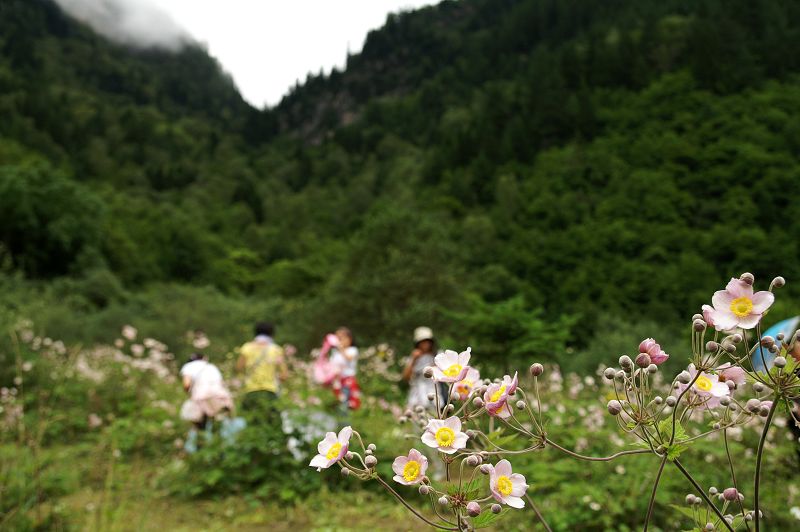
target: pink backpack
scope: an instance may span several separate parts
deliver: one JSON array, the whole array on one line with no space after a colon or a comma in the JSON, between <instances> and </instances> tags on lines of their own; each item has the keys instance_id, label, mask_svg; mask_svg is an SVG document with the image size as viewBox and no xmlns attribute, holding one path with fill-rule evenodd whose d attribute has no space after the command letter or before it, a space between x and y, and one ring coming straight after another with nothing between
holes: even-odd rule
<instances>
[{"instance_id":1,"label":"pink backpack","mask_svg":"<svg viewBox=\"0 0 800 532\"><path fill-rule=\"evenodd\" d=\"M312 378L317 384L326 385L330 385L336 376L338 372L337 368L329 361L328 354L330 349L338 344L338 340L336 336L332 334L328 334L325 338L319 355L312 365Z\"/></svg>"}]
</instances>

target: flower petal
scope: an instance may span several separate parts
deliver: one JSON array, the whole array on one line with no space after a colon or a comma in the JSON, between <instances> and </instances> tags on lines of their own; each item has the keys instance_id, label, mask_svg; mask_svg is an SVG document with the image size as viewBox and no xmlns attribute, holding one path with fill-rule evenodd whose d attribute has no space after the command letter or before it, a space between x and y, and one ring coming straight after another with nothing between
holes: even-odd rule
<instances>
[{"instance_id":1,"label":"flower petal","mask_svg":"<svg viewBox=\"0 0 800 532\"><path fill-rule=\"evenodd\" d=\"M498 462L494 467L495 473L499 476L512 476L512 468L510 463L507 459L503 459Z\"/></svg>"},{"instance_id":2,"label":"flower petal","mask_svg":"<svg viewBox=\"0 0 800 532\"><path fill-rule=\"evenodd\" d=\"M321 455L316 455L308 465L312 467L323 468L327 468L331 465L328 461L325 456Z\"/></svg>"},{"instance_id":3,"label":"flower petal","mask_svg":"<svg viewBox=\"0 0 800 532\"><path fill-rule=\"evenodd\" d=\"M461 432L461 421L459 417L455 416L451 416L443 421L442 424L447 427L451 429L455 432Z\"/></svg>"},{"instance_id":4,"label":"flower petal","mask_svg":"<svg viewBox=\"0 0 800 532\"><path fill-rule=\"evenodd\" d=\"M711 313L715 329L718 331L726 331L732 329L738 325L739 321L737 317L729 310L715 310Z\"/></svg>"},{"instance_id":5,"label":"flower petal","mask_svg":"<svg viewBox=\"0 0 800 532\"><path fill-rule=\"evenodd\" d=\"M425 431L421 437L421 441L426 445L433 448L438 448L438 443L435 438L434 434L429 431Z\"/></svg>"},{"instance_id":6,"label":"flower petal","mask_svg":"<svg viewBox=\"0 0 800 532\"><path fill-rule=\"evenodd\" d=\"M392 470L398 475L402 475L404 467L408 462L410 458L403 456L399 456L394 459L392 466Z\"/></svg>"},{"instance_id":7,"label":"flower petal","mask_svg":"<svg viewBox=\"0 0 800 532\"><path fill-rule=\"evenodd\" d=\"M351 436L353 431L351 426L344 426L340 431L338 435L338 442L342 444L343 446L349 442Z\"/></svg>"},{"instance_id":8,"label":"flower petal","mask_svg":"<svg viewBox=\"0 0 800 532\"><path fill-rule=\"evenodd\" d=\"M522 497L526 492L528 488L525 478L522 474L514 473L509 477L512 483L512 490L511 495L517 497Z\"/></svg>"},{"instance_id":9,"label":"flower petal","mask_svg":"<svg viewBox=\"0 0 800 532\"><path fill-rule=\"evenodd\" d=\"M457 449L461 449L465 448L467 443L468 437L464 432L460 432L456 434L454 441L453 447Z\"/></svg>"},{"instance_id":10,"label":"flower petal","mask_svg":"<svg viewBox=\"0 0 800 532\"><path fill-rule=\"evenodd\" d=\"M738 319L738 326L744 329L751 329L755 327L759 322L761 320L762 314L758 313L752 313L747 316Z\"/></svg>"},{"instance_id":11,"label":"flower petal","mask_svg":"<svg viewBox=\"0 0 800 532\"><path fill-rule=\"evenodd\" d=\"M525 506L524 500L522 498L514 496L506 496L503 501L510 507L519 509Z\"/></svg>"},{"instance_id":12,"label":"flower petal","mask_svg":"<svg viewBox=\"0 0 800 532\"><path fill-rule=\"evenodd\" d=\"M337 435L333 432L327 432L324 439L318 443L318 453L324 456L333 444L337 443Z\"/></svg>"},{"instance_id":13,"label":"flower petal","mask_svg":"<svg viewBox=\"0 0 800 532\"><path fill-rule=\"evenodd\" d=\"M774 296L771 292L765 291L759 291L753 295L752 300L753 307L752 312L755 313L762 314L773 304L774 300Z\"/></svg>"},{"instance_id":14,"label":"flower petal","mask_svg":"<svg viewBox=\"0 0 800 532\"><path fill-rule=\"evenodd\" d=\"M726 286L726 291L730 293L734 298L745 297L752 298L753 292L752 286L736 278L732 278Z\"/></svg>"}]
</instances>

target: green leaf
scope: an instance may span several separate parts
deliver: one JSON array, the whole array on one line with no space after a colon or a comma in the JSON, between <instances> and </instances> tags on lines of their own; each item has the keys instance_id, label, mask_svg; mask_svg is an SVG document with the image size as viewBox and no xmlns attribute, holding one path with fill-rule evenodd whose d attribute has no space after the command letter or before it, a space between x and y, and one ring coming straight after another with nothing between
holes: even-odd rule
<instances>
[{"instance_id":1,"label":"green leaf","mask_svg":"<svg viewBox=\"0 0 800 532\"><path fill-rule=\"evenodd\" d=\"M472 524L475 529L487 528L493 524L508 513L509 509L505 507L499 514L495 514L490 511L485 511L476 517L472 519Z\"/></svg>"}]
</instances>

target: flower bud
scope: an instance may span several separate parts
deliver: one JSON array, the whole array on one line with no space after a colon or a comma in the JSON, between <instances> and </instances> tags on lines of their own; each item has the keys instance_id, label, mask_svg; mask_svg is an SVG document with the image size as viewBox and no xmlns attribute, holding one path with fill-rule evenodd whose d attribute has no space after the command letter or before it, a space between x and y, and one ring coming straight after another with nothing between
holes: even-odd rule
<instances>
[{"instance_id":1,"label":"flower bud","mask_svg":"<svg viewBox=\"0 0 800 532\"><path fill-rule=\"evenodd\" d=\"M704 531L707 532L712 532L714 531L714 527L713 523L709 522L705 524Z\"/></svg>"},{"instance_id":2,"label":"flower bud","mask_svg":"<svg viewBox=\"0 0 800 532\"><path fill-rule=\"evenodd\" d=\"M719 401L721 406L726 406L730 405L731 401L730 397L728 396L722 396Z\"/></svg>"},{"instance_id":3,"label":"flower bud","mask_svg":"<svg viewBox=\"0 0 800 532\"><path fill-rule=\"evenodd\" d=\"M484 406L484 401L479 397L475 397L472 401L474 406L479 408Z\"/></svg>"},{"instance_id":4,"label":"flower bud","mask_svg":"<svg viewBox=\"0 0 800 532\"><path fill-rule=\"evenodd\" d=\"M712 486L713 487L710 487L708 491L709 495L715 495L718 493L718 489L716 487Z\"/></svg>"},{"instance_id":5,"label":"flower bud","mask_svg":"<svg viewBox=\"0 0 800 532\"><path fill-rule=\"evenodd\" d=\"M685 503L689 505L693 504L695 496L692 494L687 494L685 498Z\"/></svg>"},{"instance_id":6,"label":"flower bud","mask_svg":"<svg viewBox=\"0 0 800 532\"><path fill-rule=\"evenodd\" d=\"M626 355L622 355L619 359L619 365L624 369L628 369L632 367L632 361L630 357Z\"/></svg>"},{"instance_id":7,"label":"flower bud","mask_svg":"<svg viewBox=\"0 0 800 532\"><path fill-rule=\"evenodd\" d=\"M475 501L469 501L466 506L467 513L472 517L477 517L481 512L481 508L479 504Z\"/></svg>"},{"instance_id":8,"label":"flower bud","mask_svg":"<svg viewBox=\"0 0 800 532\"><path fill-rule=\"evenodd\" d=\"M759 410L758 412L761 417L767 417L769 414L770 410L770 406L768 406L764 404L760 405Z\"/></svg>"},{"instance_id":9,"label":"flower bud","mask_svg":"<svg viewBox=\"0 0 800 532\"><path fill-rule=\"evenodd\" d=\"M777 341L783 341L785 337L784 333L780 332L778 333L777 333L775 338L776 338Z\"/></svg>"},{"instance_id":10,"label":"flower bud","mask_svg":"<svg viewBox=\"0 0 800 532\"><path fill-rule=\"evenodd\" d=\"M706 329L707 325L705 321L701 319L698 319L693 321L693 329L698 332L702 332Z\"/></svg>"},{"instance_id":11,"label":"flower bud","mask_svg":"<svg viewBox=\"0 0 800 532\"><path fill-rule=\"evenodd\" d=\"M468 437L469 438L475 438L477 435L477 431L476 431L473 429L467 429L465 432L465 433Z\"/></svg>"},{"instance_id":12,"label":"flower bud","mask_svg":"<svg viewBox=\"0 0 800 532\"><path fill-rule=\"evenodd\" d=\"M785 280L782 276L778 276L773 279L773 280L771 284L773 287L779 288L784 286L785 284Z\"/></svg>"},{"instance_id":13,"label":"flower bud","mask_svg":"<svg viewBox=\"0 0 800 532\"><path fill-rule=\"evenodd\" d=\"M430 488L429 486L425 484L421 484L418 490L420 495L427 496L430 492Z\"/></svg>"},{"instance_id":14,"label":"flower bud","mask_svg":"<svg viewBox=\"0 0 800 532\"><path fill-rule=\"evenodd\" d=\"M607 409L610 414L614 416L619 415L622 410L622 404L617 400L610 400L607 405Z\"/></svg>"},{"instance_id":15,"label":"flower bud","mask_svg":"<svg viewBox=\"0 0 800 532\"><path fill-rule=\"evenodd\" d=\"M677 399L673 396L668 396L666 399L666 405L670 407L674 407L677 403Z\"/></svg>"},{"instance_id":16,"label":"flower bud","mask_svg":"<svg viewBox=\"0 0 800 532\"><path fill-rule=\"evenodd\" d=\"M753 274L748 272L742 273L739 279L745 283L749 285L753 285L755 279L754 278Z\"/></svg>"},{"instance_id":17,"label":"flower bud","mask_svg":"<svg viewBox=\"0 0 800 532\"><path fill-rule=\"evenodd\" d=\"M746 403L745 408L748 412L755 413L759 410L760 406L760 402L758 399L752 398L753 399L749 399Z\"/></svg>"},{"instance_id":18,"label":"flower bud","mask_svg":"<svg viewBox=\"0 0 800 532\"><path fill-rule=\"evenodd\" d=\"M449 503L449 501L447 497L445 496L443 496L438 499L438 503L443 506L447 506Z\"/></svg>"},{"instance_id":19,"label":"flower bud","mask_svg":"<svg viewBox=\"0 0 800 532\"><path fill-rule=\"evenodd\" d=\"M683 384L688 384L692 379L691 375L686 371L682 371L677 377L677 381Z\"/></svg>"},{"instance_id":20,"label":"flower bud","mask_svg":"<svg viewBox=\"0 0 800 532\"><path fill-rule=\"evenodd\" d=\"M486 475L490 474L493 468L490 464L482 464L479 469L481 473L486 474Z\"/></svg>"},{"instance_id":21,"label":"flower bud","mask_svg":"<svg viewBox=\"0 0 800 532\"><path fill-rule=\"evenodd\" d=\"M713 352L717 351L719 347L718 343L712 340L713 341L708 341L705 346L707 351Z\"/></svg>"},{"instance_id":22,"label":"flower bud","mask_svg":"<svg viewBox=\"0 0 800 532\"><path fill-rule=\"evenodd\" d=\"M651 357L646 353L641 353L636 356L635 362L639 368L647 368L651 363Z\"/></svg>"},{"instance_id":23,"label":"flower bud","mask_svg":"<svg viewBox=\"0 0 800 532\"><path fill-rule=\"evenodd\" d=\"M429 366L428 366L424 369L423 373L423 377L429 378L433 377L434 372L433 367Z\"/></svg>"},{"instance_id":24,"label":"flower bud","mask_svg":"<svg viewBox=\"0 0 800 532\"><path fill-rule=\"evenodd\" d=\"M729 381L725 381L725 383L729 389L729 390L733 390L736 388L736 384L734 381L728 380Z\"/></svg>"},{"instance_id":25,"label":"flower bud","mask_svg":"<svg viewBox=\"0 0 800 532\"><path fill-rule=\"evenodd\" d=\"M533 377L537 377L543 374L544 368L542 364L538 363L535 363L530 366L530 373Z\"/></svg>"},{"instance_id":26,"label":"flower bud","mask_svg":"<svg viewBox=\"0 0 800 532\"><path fill-rule=\"evenodd\" d=\"M731 502L729 501L734 501L738 499L738 491L733 487L729 487L724 490L722 495L725 500Z\"/></svg>"},{"instance_id":27,"label":"flower bud","mask_svg":"<svg viewBox=\"0 0 800 532\"><path fill-rule=\"evenodd\" d=\"M373 452L376 451L377 447L376 446L374 443L371 443L367 445L368 450L369 450Z\"/></svg>"},{"instance_id":28,"label":"flower bud","mask_svg":"<svg viewBox=\"0 0 800 532\"><path fill-rule=\"evenodd\" d=\"M692 316L692 321L701 320L703 319L703 315L698 313L697 313Z\"/></svg>"},{"instance_id":29,"label":"flower bud","mask_svg":"<svg viewBox=\"0 0 800 532\"><path fill-rule=\"evenodd\" d=\"M657 405L661 405L664 401L662 397L660 396L656 396L655 398L654 396L653 402Z\"/></svg>"},{"instance_id":30,"label":"flower bud","mask_svg":"<svg viewBox=\"0 0 800 532\"><path fill-rule=\"evenodd\" d=\"M604 377L609 380L613 380L617 371L613 368L610 367L605 369L604 373Z\"/></svg>"},{"instance_id":31,"label":"flower bud","mask_svg":"<svg viewBox=\"0 0 800 532\"><path fill-rule=\"evenodd\" d=\"M377 463L378 461L376 457L372 455L369 455L365 457L365 465L370 468L374 467Z\"/></svg>"},{"instance_id":32,"label":"flower bud","mask_svg":"<svg viewBox=\"0 0 800 532\"><path fill-rule=\"evenodd\" d=\"M763 336L761 340L761 345L768 348L775 344L775 339L771 336Z\"/></svg>"},{"instance_id":33,"label":"flower bud","mask_svg":"<svg viewBox=\"0 0 800 532\"><path fill-rule=\"evenodd\" d=\"M431 392L427 394L427 400L430 401L434 401L435 397L435 393Z\"/></svg>"},{"instance_id":34,"label":"flower bud","mask_svg":"<svg viewBox=\"0 0 800 532\"><path fill-rule=\"evenodd\" d=\"M495 503L496 504L492 504L491 509L492 513L497 514L498 514L501 512L502 508L499 504Z\"/></svg>"},{"instance_id":35,"label":"flower bud","mask_svg":"<svg viewBox=\"0 0 800 532\"><path fill-rule=\"evenodd\" d=\"M756 393L760 393L764 391L765 387L764 386L761 382L755 382L753 385L753 389Z\"/></svg>"},{"instance_id":36,"label":"flower bud","mask_svg":"<svg viewBox=\"0 0 800 532\"><path fill-rule=\"evenodd\" d=\"M741 334L740 333L736 333L731 336L731 341L732 339L733 343L738 344L742 342L743 340L743 338Z\"/></svg>"},{"instance_id":37,"label":"flower bud","mask_svg":"<svg viewBox=\"0 0 800 532\"><path fill-rule=\"evenodd\" d=\"M466 464L471 467L475 467L478 465L479 461L478 457L475 455L471 455L466 458Z\"/></svg>"},{"instance_id":38,"label":"flower bud","mask_svg":"<svg viewBox=\"0 0 800 532\"><path fill-rule=\"evenodd\" d=\"M713 429L715 430L719 430L721 428L721 424L719 423L714 423L712 426Z\"/></svg>"},{"instance_id":39,"label":"flower bud","mask_svg":"<svg viewBox=\"0 0 800 532\"><path fill-rule=\"evenodd\" d=\"M617 370L615 377L620 380L624 380L625 376L625 372L621 370L619 370L618 372Z\"/></svg>"},{"instance_id":40,"label":"flower bud","mask_svg":"<svg viewBox=\"0 0 800 532\"><path fill-rule=\"evenodd\" d=\"M522 400L518 400L515 405L517 409L522 410L524 410L526 405L526 403Z\"/></svg>"},{"instance_id":41,"label":"flower bud","mask_svg":"<svg viewBox=\"0 0 800 532\"><path fill-rule=\"evenodd\" d=\"M778 368L782 368L786 366L787 361L785 357L781 356L779 356L774 359L774 366Z\"/></svg>"},{"instance_id":42,"label":"flower bud","mask_svg":"<svg viewBox=\"0 0 800 532\"><path fill-rule=\"evenodd\" d=\"M346 468L342 468L341 470L341 474L346 477L350 475L351 474L351 470Z\"/></svg>"},{"instance_id":43,"label":"flower bud","mask_svg":"<svg viewBox=\"0 0 800 532\"><path fill-rule=\"evenodd\" d=\"M658 371L658 366L654 364L650 364L647 368L648 373L653 374L657 373Z\"/></svg>"},{"instance_id":44,"label":"flower bud","mask_svg":"<svg viewBox=\"0 0 800 532\"><path fill-rule=\"evenodd\" d=\"M368 449L365 450L364 453L366 456L374 454L372 450L368 448Z\"/></svg>"},{"instance_id":45,"label":"flower bud","mask_svg":"<svg viewBox=\"0 0 800 532\"><path fill-rule=\"evenodd\" d=\"M345 459L349 461L353 459L354 456L352 452L350 451L349 451L345 453Z\"/></svg>"}]
</instances>

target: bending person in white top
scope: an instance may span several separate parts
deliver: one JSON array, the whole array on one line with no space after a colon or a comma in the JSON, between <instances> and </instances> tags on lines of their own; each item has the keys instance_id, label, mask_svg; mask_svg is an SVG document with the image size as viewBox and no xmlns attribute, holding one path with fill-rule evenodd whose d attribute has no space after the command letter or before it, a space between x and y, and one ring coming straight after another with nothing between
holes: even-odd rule
<instances>
[{"instance_id":1,"label":"bending person in white top","mask_svg":"<svg viewBox=\"0 0 800 532\"><path fill-rule=\"evenodd\" d=\"M353 334L347 327L340 327L336 332L338 344L333 347L330 360L332 365L337 368L337 374L332 383L334 394L340 402L344 410L354 410L359 408L361 403L361 395L356 376L357 374L358 349L355 345Z\"/></svg>"}]
</instances>

